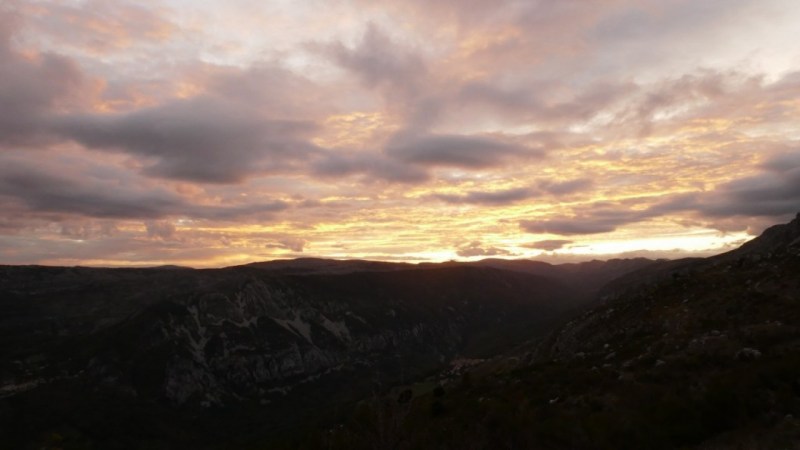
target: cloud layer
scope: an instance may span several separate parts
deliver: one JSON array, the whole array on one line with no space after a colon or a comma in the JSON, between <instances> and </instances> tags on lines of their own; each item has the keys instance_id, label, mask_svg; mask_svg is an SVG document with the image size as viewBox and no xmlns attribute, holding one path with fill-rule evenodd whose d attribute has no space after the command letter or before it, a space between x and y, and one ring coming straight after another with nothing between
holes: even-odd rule
<instances>
[{"instance_id":1,"label":"cloud layer","mask_svg":"<svg viewBox=\"0 0 800 450\"><path fill-rule=\"evenodd\" d=\"M295 255L409 260L554 255L579 258L582 252L674 251L678 254L722 249L773 222L785 220L800 210L800 103L800 52L795 43L800 6L781 1L673 2L623 0L586 2L451 1L317 2L289 5L166 0L155 5L121 1L69 3L45 0L34 3L13 1L0 10L0 263L113 264L171 263L212 266Z\"/></svg>"}]
</instances>

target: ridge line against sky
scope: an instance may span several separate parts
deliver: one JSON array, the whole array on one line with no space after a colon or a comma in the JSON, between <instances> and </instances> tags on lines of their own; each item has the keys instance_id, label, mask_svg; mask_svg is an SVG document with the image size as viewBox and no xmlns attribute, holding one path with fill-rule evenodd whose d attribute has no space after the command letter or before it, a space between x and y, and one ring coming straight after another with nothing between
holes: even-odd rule
<instances>
[{"instance_id":1,"label":"ridge line against sky","mask_svg":"<svg viewBox=\"0 0 800 450\"><path fill-rule=\"evenodd\" d=\"M223 266L304 256L400 261L470 260L488 257L533 258L559 263L615 256L677 257L714 254L737 246L767 226L791 219L800 209L800 49L797 44L800 2L771 0L632 0L304 1L9 1L0 10L0 264Z\"/></svg>"}]
</instances>

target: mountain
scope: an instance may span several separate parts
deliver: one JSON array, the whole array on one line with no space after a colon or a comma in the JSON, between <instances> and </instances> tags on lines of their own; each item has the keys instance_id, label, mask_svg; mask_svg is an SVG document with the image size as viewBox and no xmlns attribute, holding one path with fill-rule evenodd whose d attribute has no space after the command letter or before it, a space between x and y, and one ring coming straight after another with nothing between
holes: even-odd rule
<instances>
[{"instance_id":1,"label":"mountain","mask_svg":"<svg viewBox=\"0 0 800 450\"><path fill-rule=\"evenodd\" d=\"M633 258L629 259L613 259L605 261L595 260L585 262L554 265L540 261L524 260L487 259L469 264L481 267L491 267L506 270L518 271L552 278L560 281L570 286L586 298L594 298L596 294L610 282L629 274L645 272L658 265L668 263L668 260L652 260L644 258Z\"/></svg>"},{"instance_id":2,"label":"mountain","mask_svg":"<svg viewBox=\"0 0 800 450\"><path fill-rule=\"evenodd\" d=\"M710 258L661 261L638 259L561 265L493 259L467 263L411 264L310 259L265 262L227 268L198 270L173 267L113 269L0 265L0 449L51 448L199 448L543 448L547 449L704 448L793 448L800 435L800 279L800 218L772 228L737 250Z\"/></svg>"},{"instance_id":3,"label":"mountain","mask_svg":"<svg viewBox=\"0 0 800 450\"><path fill-rule=\"evenodd\" d=\"M240 267L246 267L257 268L287 274L339 274L356 272L406 270L414 268L416 266L406 263L396 263L362 260L336 260L317 258L299 258L288 260L277 260L262 262L251 263Z\"/></svg>"},{"instance_id":4,"label":"mountain","mask_svg":"<svg viewBox=\"0 0 800 450\"><path fill-rule=\"evenodd\" d=\"M437 390L414 383L362 404L357 414L348 421L306 442L308 448L532 448L555 449L800 449L800 261L800 216L790 223L773 227L739 249L710 258L657 263L624 276L602 289L603 302L568 319L543 339L536 339L481 364L441 374Z\"/></svg>"},{"instance_id":5,"label":"mountain","mask_svg":"<svg viewBox=\"0 0 800 450\"><path fill-rule=\"evenodd\" d=\"M359 398L445 370L455 361L489 357L546 331L563 316L587 303L592 296L584 289L572 289L568 273L602 278L617 270L596 262L582 270L520 262L501 268L499 263L413 265L362 261L303 259L260 263L221 269L196 270L174 266L130 269L108 269L77 267L1 266L0 271L0 419L0 448L54 447L89 448L213 448L249 445L329 421L343 414ZM530 270L531 266L550 267L550 271ZM630 263L631 270L647 262Z\"/></svg>"}]
</instances>

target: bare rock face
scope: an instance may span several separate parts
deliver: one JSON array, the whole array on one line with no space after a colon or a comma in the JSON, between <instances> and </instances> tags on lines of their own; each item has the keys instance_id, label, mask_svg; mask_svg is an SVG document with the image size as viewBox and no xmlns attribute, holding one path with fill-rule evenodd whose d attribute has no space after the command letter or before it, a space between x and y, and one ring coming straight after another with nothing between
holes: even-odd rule
<instances>
[{"instance_id":1,"label":"bare rock face","mask_svg":"<svg viewBox=\"0 0 800 450\"><path fill-rule=\"evenodd\" d=\"M232 424L212 429L222 441L266 423L273 428L289 427L385 388L447 368L451 360L491 354L539 333L583 298L558 280L526 272L483 267L458 266L411 268L402 265L344 264L314 261L310 269L308 264L249 266L212 270L172 269L102 269L30 267L0 267L0 305L7 314L0 316L0 330L6 338L0 345L6 356L0 362L0 395L11 403L0 405L0 420L31 420L22 424L29 429L45 430L78 421L77 429L134 433L155 427L155 435L175 433L173 441L188 445L186 436L207 436L211 431L199 423L221 415ZM60 409L36 419L29 419L58 396ZM12 427L0 439L28 444ZM141 424L150 421L171 424L167 432L163 426ZM75 408L87 408L77 415Z\"/></svg>"},{"instance_id":2,"label":"bare rock face","mask_svg":"<svg viewBox=\"0 0 800 450\"><path fill-rule=\"evenodd\" d=\"M396 353L419 348L437 349L444 354L454 353L460 341L458 330L453 325L407 322L388 329L380 325L380 318L369 321L336 302L317 302L287 288L277 288L257 279L249 282L230 295L204 295L192 301L179 313L172 313L160 318L162 339L151 343L154 347L168 346L182 350L171 354L166 362L164 396L178 406L194 400L204 406L222 406L225 402L246 399L268 400L272 395L287 395L296 385L308 383L333 371L348 370L359 366L369 368L389 349Z\"/></svg>"}]
</instances>

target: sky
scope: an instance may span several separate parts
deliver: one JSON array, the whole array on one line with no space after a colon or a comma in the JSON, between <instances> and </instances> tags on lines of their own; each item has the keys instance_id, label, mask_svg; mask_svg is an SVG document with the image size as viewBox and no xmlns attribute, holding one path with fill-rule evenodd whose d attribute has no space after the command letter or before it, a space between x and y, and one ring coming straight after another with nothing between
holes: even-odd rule
<instances>
[{"instance_id":1,"label":"sky","mask_svg":"<svg viewBox=\"0 0 800 450\"><path fill-rule=\"evenodd\" d=\"M529 257L554 262L639 256L671 258L719 253L741 244L770 225L790 220L800 209L800 2L793 0L328 0L281 0L29 1L7 0L0 5L0 264L135 266L170 264L213 267L298 257L352 258L407 262Z\"/></svg>"}]
</instances>

